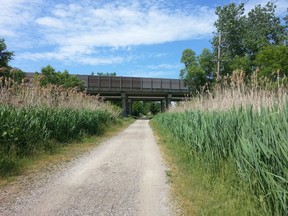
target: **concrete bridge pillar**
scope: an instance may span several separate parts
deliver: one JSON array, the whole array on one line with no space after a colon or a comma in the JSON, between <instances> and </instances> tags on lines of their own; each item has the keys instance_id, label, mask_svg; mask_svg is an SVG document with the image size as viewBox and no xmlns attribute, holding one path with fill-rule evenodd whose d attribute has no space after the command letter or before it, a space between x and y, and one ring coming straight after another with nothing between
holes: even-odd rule
<instances>
[{"instance_id":1,"label":"concrete bridge pillar","mask_svg":"<svg viewBox=\"0 0 288 216\"><path fill-rule=\"evenodd\" d=\"M127 97L126 93L121 93L122 108L123 112L122 110L122 113L125 118L127 115Z\"/></svg>"},{"instance_id":2,"label":"concrete bridge pillar","mask_svg":"<svg viewBox=\"0 0 288 216\"><path fill-rule=\"evenodd\" d=\"M165 112L165 100L161 100L161 112Z\"/></svg>"},{"instance_id":3,"label":"concrete bridge pillar","mask_svg":"<svg viewBox=\"0 0 288 216\"><path fill-rule=\"evenodd\" d=\"M172 98L172 94L170 92L166 97L166 110L168 110L171 105Z\"/></svg>"},{"instance_id":4,"label":"concrete bridge pillar","mask_svg":"<svg viewBox=\"0 0 288 216\"><path fill-rule=\"evenodd\" d=\"M128 111L127 115L131 115L132 113L132 99L128 99Z\"/></svg>"}]
</instances>

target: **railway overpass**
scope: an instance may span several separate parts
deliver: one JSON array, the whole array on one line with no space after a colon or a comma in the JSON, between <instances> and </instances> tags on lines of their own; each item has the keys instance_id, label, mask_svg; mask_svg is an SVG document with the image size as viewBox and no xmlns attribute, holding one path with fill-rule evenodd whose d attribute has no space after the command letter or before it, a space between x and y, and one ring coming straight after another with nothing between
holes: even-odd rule
<instances>
[{"instance_id":1,"label":"railway overpass","mask_svg":"<svg viewBox=\"0 0 288 216\"><path fill-rule=\"evenodd\" d=\"M185 99L188 93L188 88L185 86L183 81L178 79L150 78L133 77L113 76L103 76L81 75L75 75L80 79L84 81L84 84L88 94L98 94L107 100L114 101L121 101L124 116L130 115L132 111L132 102L137 100L142 101L161 101L161 111L168 109L171 104L171 101L179 101ZM27 78L33 78L35 73L29 73L25 73Z\"/></svg>"},{"instance_id":2,"label":"railway overpass","mask_svg":"<svg viewBox=\"0 0 288 216\"><path fill-rule=\"evenodd\" d=\"M171 101L179 101L185 99L188 93L188 88L185 86L183 81L178 79L147 78L133 77L111 76L97 76L77 75L77 77L84 81L88 94L98 94L108 100L114 101L116 100L121 101L123 110L123 115L126 116L131 114L132 108L132 102L137 100L146 101L160 101L162 111L169 108Z\"/></svg>"}]
</instances>

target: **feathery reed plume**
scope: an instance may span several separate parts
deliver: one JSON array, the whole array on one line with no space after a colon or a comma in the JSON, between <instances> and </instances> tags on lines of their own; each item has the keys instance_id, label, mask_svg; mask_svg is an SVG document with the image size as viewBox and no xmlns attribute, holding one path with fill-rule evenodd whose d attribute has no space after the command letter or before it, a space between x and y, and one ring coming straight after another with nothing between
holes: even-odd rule
<instances>
[{"instance_id":1,"label":"feathery reed plume","mask_svg":"<svg viewBox=\"0 0 288 216\"><path fill-rule=\"evenodd\" d=\"M99 95L88 95L83 92L79 92L77 88L73 88L67 89L61 86L52 85L48 85L45 87L41 87L38 80L33 80L29 82L23 80L21 84L17 85L11 78L6 78L0 77L0 104L5 104L12 105L18 107L39 107L37 106L52 108L68 108L79 109L100 110L104 110L108 111L117 117L120 113L120 110L112 106L109 102L105 102ZM38 78L41 79L41 76Z\"/></svg>"},{"instance_id":2,"label":"feathery reed plume","mask_svg":"<svg viewBox=\"0 0 288 216\"><path fill-rule=\"evenodd\" d=\"M251 76L250 81L245 83L245 74L243 71L235 70L231 76L226 76L222 77L222 80L217 83L212 91L207 91L195 97L180 103L176 107L171 107L170 112L179 112L198 109L203 111L222 110L228 110L234 107L241 107L252 106L254 110L259 110L262 106L266 107L271 108L276 105L280 108L286 102L287 94L287 88L279 80L276 85L266 78L258 78L258 74L259 70L256 70Z\"/></svg>"}]
</instances>

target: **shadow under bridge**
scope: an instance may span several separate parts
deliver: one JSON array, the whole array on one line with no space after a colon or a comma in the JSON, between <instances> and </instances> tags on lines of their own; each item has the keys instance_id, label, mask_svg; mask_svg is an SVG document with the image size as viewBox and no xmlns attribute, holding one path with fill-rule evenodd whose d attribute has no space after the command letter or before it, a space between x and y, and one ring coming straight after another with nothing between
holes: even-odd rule
<instances>
[{"instance_id":1,"label":"shadow under bridge","mask_svg":"<svg viewBox=\"0 0 288 216\"><path fill-rule=\"evenodd\" d=\"M107 100L114 101L121 101L124 116L131 115L132 109L132 101L157 101L161 102L161 110L164 111L171 106L171 101L178 101L183 100L187 97L188 93L188 88L185 86L183 81L179 79L146 78L134 77L108 76L90 76L78 75L78 77L84 81L87 89L87 93L92 94L98 94L103 97Z\"/></svg>"}]
</instances>

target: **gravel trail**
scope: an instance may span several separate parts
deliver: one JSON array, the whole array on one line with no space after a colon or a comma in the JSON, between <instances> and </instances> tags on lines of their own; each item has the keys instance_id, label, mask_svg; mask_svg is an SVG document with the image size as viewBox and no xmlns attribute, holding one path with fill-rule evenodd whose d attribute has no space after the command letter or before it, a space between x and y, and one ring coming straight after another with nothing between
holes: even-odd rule
<instances>
[{"instance_id":1,"label":"gravel trail","mask_svg":"<svg viewBox=\"0 0 288 216\"><path fill-rule=\"evenodd\" d=\"M0 215L25 215L30 216L69 215L96 215L102 216L115 215L120 216L124 215L129 216L151 216L172 215L172 211L171 204L169 200L169 186L165 174L165 167L151 129L147 120L137 120L124 131L108 140L88 154L74 161L59 172L53 174L47 178L45 183L32 185L27 194L19 194L12 201L8 202L0 201ZM1 191L2 197L5 192Z\"/></svg>"}]
</instances>

